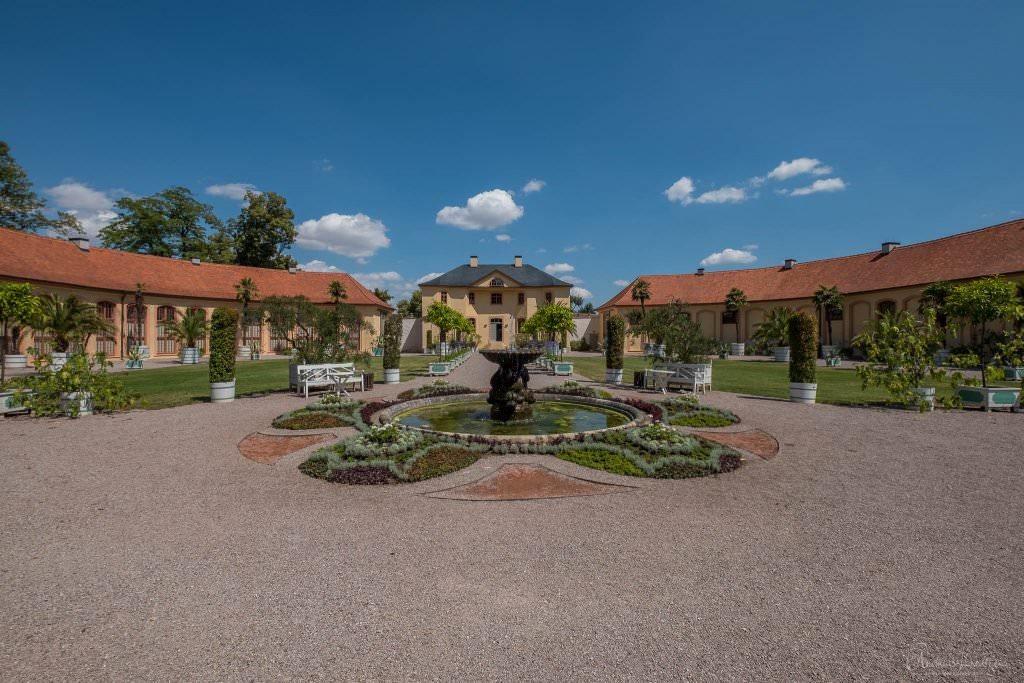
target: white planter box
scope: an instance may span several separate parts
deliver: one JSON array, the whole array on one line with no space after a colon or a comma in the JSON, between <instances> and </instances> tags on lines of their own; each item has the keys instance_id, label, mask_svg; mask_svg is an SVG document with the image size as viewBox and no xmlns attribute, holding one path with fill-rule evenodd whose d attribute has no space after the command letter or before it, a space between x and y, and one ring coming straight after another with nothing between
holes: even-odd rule
<instances>
[{"instance_id":1,"label":"white planter box","mask_svg":"<svg viewBox=\"0 0 1024 683\"><path fill-rule=\"evenodd\" d=\"M7 354L4 359L4 367L7 369L24 369L28 367L28 359L26 355L22 354Z\"/></svg>"},{"instance_id":2,"label":"white planter box","mask_svg":"<svg viewBox=\"0 0 1024 683\"><path fill-rule=\"evenodd\" d=\"M925 401L927 405L926 410L930 411L934 410L935 393L936 391L934 387L920 387L918 388L912 388L911 391ZM918 408L920 406L913 406L914 408Z\"/></svg>"},{"instance_id":3,"label":"white planter box","mask_svg":"<svg viewBox=\"0 0 1024 683\"><path fill-rule=\"evenodd\" d=\"M730 346L730 355L737 356L745 356L745 343L731 343Z\"/></svg>"},{"instance_id":4,"label":"white planter box","mask_svg":"<svg viewBox=\"0 0 1024 683\"><path fill-rule=\"evenodd\" d=\"M790 358L790 349L788 346L776 347L772 348L774 360L777 362L789 362Z\"/></svg>"},{"instance_id":5,"label":"white planter box","mask_svg":"<svg viewBox=\"0 0 1024 683\"><path fill-rule=\"evenodd\" d=\"M816 401L816 393L817 383L797 383L791 382L789 385L790 401L799 403L814 404Z\"/></svg>"},{"instance_id":6,"label":"white planter box","mask_svg":"<svg viewBox=\"0 0 1024 683\"><path fill-rule=\"evenodd\" d=\"M13 391L0 391L0 415L11 413L27 413L28 409L21 404L15 397L17 392Z\"/></svg>"},{"instance_id":7,"label":"white planter box","mask_svg":"<svg viewBox=\"0 0 1024 683\"><path fill-rule=\"evenodd\" d=\"M181 360L182 364L198 364L200 356L198 348L189 347L181 349Z\"/></svg>"},{"instance_id":8,"label":"white planter box","mask_svg":"<svg viewBox=\"0 0 1024 683\"><path fill-rule=\"evenodd\" d=\"M78 410L77 417L92 415L93 409L93 398L91 393L87 392L72 392L63 394L61 400L62 412L67 416L73 416L73 409L77 405Z\"/></svg>"},{"instance_id":9,"label":"white planter box","mask_svg":"<svg viewBox=\"0 0 1024 683\"><path fill-rule=\"evenodd\" d=\"M622 383L623 369L610 369L606 368L606 383L618 385Z\"/></svg>"},{"instance_id":10,"label":"white planter box","mask_svg":"<svg viewBox=\"0 0 1024 683\"><path fill-rule=\"evenodd\" d=\"M384 369L384 373L383 384L394 384L400 382L400 369Z\"/></svg>"},{"instance_id":11,"label":"white planter box","mask_svg":"<svg viewBox=\"0 0 1024 683\"><path fill-rule=\"evenodd\" d=\"M51 355L51 368L55 371L63 368L70 354L62 352L53 352Z\"/></svg>"},{"instance_id":12,"label":"white planter box","mask_svg":"<svg viewBox=\"0 0 1024 683\"><path fill-rule=\"evenodd\" d=\"M232 379L232 381L215 383L210 383L211 397L211 402L215 403L230 402L234 400L235 396L235 388L236 380Z\"/></svg>"},{"instance_id":13,"label":"white planter box","mask_svg":"<svg viewBox=\"0 0 1024 683\"><path fill-rule=\"evenodd\" d=\"M956 392L965 408L980 408L985 411L1000 408L1012 409L1020 407L1020 388L1012 387L986 387L964 386L958 388Z\"/></svg>"},{"instance_id":14,"label":"white planter box","mask_svg":"<svg viewBox=\"0 0 1024 683\"><path fill-rule=\"evenodd\" d=\"M247 346L239 346L237 355L239 359L248 360L251 358L251 349Z\"/></svg>"}]
</instances>

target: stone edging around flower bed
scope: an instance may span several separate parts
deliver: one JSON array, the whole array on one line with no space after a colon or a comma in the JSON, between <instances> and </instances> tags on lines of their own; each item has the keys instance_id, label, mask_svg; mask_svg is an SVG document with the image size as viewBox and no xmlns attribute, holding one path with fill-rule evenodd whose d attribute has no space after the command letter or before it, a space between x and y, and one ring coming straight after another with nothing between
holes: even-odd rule
<instances>
[{"instance_id":1,"label":"stone edging around flower bed","mask_svg":"<svg viewBox=\"0 0 1024 683\"><path fill-rule=\"evenodd\" d=\"M633 419L620 426L588 431L546 435L484 435L437 431L418 427L405 427L427 434L443 436L451 436L473 440L483 438L516 443L530 443L541 444L571 438L578 433L594 435L648 425L652 420L650 415L635 407L620 401L553 393L534 392L535 399L539 401L552 401L569 402L612 409L631 415ZM488 393L473 393L430 397L406 401L388 406L370 416L369 424L380 424L389 422L399 413L426 406L486 400Z\"/></svg>"}]
</instances>

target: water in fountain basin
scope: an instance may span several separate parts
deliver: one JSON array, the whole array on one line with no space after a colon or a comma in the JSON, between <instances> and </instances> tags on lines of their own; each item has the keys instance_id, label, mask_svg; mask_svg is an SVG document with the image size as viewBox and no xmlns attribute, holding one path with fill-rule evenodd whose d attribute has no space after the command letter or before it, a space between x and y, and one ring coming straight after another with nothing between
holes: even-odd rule
<instances>
[{"instance_id":1,"label":"water in fountain basin","mask_svg":"<svg viewBox=\"0 0 1024 683\"><path fill-rule=\"evenodd\" d=\"M537 401L533 407L533 417L530 421L502 423L491 419L491 407L484 400L426 406L401 413L396 416L397 421L404 425L446 432L502 436L559 434L590 431L620 426L628 422L631 417L617 410L565 401Z\"/></svg>"}]
</instances>

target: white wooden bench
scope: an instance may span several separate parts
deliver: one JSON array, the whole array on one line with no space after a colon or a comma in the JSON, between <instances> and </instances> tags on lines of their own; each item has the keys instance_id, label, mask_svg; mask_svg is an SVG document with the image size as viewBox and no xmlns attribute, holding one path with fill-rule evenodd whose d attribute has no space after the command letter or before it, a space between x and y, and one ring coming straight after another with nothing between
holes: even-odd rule
<instances>
[{"instance_id":1,"label":"white wooden bench","mask_svg":"<svg viewBox=\"0 0 1024 683\"><path fill-rule=\"evenodd\" d=\"M657 388L665 390L675 387L682 389L688 389L694 393L711 391L712 379L712 364L661 364L651 373L654 377Z\"/></svg>"},{"instance_id":2,"label":"white wooden bench","mask_svg":"<svg viewBox=\"0 0 1024 683\"><path fill-rule=\"evenodd\" d=\"M356 371L354 363L338 363L336 364L318 364L296 365L294 382L290 379L290 389L293 385L298 393L300 391L307 398L310 388L333 387L336 393L342 393L347 395L346 386L363 390L365 386L363 373Z\"/></svg>"}]
</instances>

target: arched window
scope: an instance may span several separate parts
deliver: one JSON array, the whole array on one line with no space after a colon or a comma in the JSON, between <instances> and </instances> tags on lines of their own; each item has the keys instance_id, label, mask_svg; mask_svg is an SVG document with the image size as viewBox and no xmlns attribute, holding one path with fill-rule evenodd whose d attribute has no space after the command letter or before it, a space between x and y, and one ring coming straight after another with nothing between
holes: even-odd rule
<instances>
[{"instance_id":1,"label":"arched window","mask_svg":"<svg viewBox=\"0 0 1024 683\"><path fill-rule=\"evenodd\" d=\"M176 321L176 309L172 306L159 306L157 310L157 354L169 355L178 353L178 340L171 335L171 325Z\"/></svg>"},{"instance_id":2,"label":"arched window","mask_svg":"<svg viewBox=\"0 0 1024 683\"><path fill-rule=\"evenodd\" d=\"M896 305L895 301L889 300L883 300L878 303L876 310L879 318L885 314L891 314L896 312Z\"/></svg>"},{"instance_id":3,"label":"arched window","mask_svg":"<svg viewBox=\"0 0 1024 683\"><path fill-rule=\"evenodd\" d=\"M126 307L125 320L125 330L128 347L129 349L135 346L144 345L147 343L145 330L146 326L147 308L144 304L138 308L133 302Z\"/></svg>"},{"instance_id":4,"label":"arched window","mask_svg":"<svg viewBox=\"0 0 1024 683\"><path fill-rule=\"evenodd\" d=\"M108 301L102 301L97 304L97 315L110 326L109 330L96 336L96 352L111 356L115 354L117 347L114 328L115 322L115 304Z\"/></svg>"},{"instance_id":5,"label":"arched window","mask_svg":"<svg viewBox=\"0 0 1024 683\"><path fill-rule=\"evenodd\" d=\"M502 279L498 278L495 278L490 281L490 286L493 287L504 287L505 285Z\"/></svg>"},{"instance_id":6,"label":"arched window","mask_svg":"<svg viewBox=\"0 0 1024 683\"><path fill-rule=\"evenodd\" d=\"M254 317L243 325L242 345L249 346L254 343L257 344L262 344L262 321L258 318Z\"/></svg>"}]
</instances>

